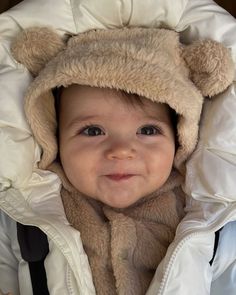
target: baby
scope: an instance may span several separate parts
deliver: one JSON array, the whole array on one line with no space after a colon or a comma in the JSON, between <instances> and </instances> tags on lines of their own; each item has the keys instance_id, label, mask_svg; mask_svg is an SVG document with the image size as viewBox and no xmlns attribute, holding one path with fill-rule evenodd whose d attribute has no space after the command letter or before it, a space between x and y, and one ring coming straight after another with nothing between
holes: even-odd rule
<instances>
[{"instance_id":1,"label":"baby","mask_svg":"<svg viewBox=\"0 0 236 295\"><path fill-rule=\"evenodd\" d=\"M65 176L75 190L71 195L62 188L62 198L67 217L72 226L80 231L84 247L89 259L97 294L116 294L116 291L128 294L144 294L158 264L163 257L167 246L173 240L176 227L183 216L184 199L182 194L175 195L174 191L180 184L180 177L176 175L172 185L168 180L172 171L175 152L175 113L167 104L153 102L145 97L127 93L113 89L93 87L74 84L62 90L57 102L59 126L59 150L60 160Z\"/></svg>"},{"instance_id":2,"label":"baby","mask_svg":"<svg viewBox=\"0 0 236 295\"><path fill-rule=\"evenodd\" d=\"M52 31L46 28L33 29L24 33L13 45L12 50L16 59L26 65L36 77L27 93L25 101L25 111L33 133L42 150L42 157L38 167L56 172L62 181L61 195L66 216L71 226L80 232L84 249L88 257L97 294L145 294L157 268L174 238L176 229L184 214L185 197L182 190L185 162L192 152L197 142L198 127L204 95L214 95L229 85L218 66L224 68L224 61L231 61L228 52L219 44L213 41L201 42L185 47L179 45L178 34L170 30L137 28L87 32L71 38L66 44ZM220 59L223 62L216 67L217 77L212 77L212 58L218 55L218 51L223 52ZM40 47L45 34L50 41L40 54ZM52 89L58 89L55 98L52 94ZM24 49L29 46L33 49L24 53ZM216 78L216 84L212 83L212 78Z\"/></svg>"}]
</instances>

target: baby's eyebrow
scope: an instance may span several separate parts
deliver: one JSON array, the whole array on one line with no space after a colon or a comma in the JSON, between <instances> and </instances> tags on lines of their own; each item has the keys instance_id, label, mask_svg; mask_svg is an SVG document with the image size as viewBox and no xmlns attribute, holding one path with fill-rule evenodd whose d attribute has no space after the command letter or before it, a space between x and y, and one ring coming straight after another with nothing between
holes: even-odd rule
<instances>
[{"instance_id":1,"label":"baby's eyebrow","mask_svg":"<svg viewBox=\"0 0 236 295\"><path fill-rule=\"evenodd\" d=\"M72 127L82 123L87 122L98 120L102 117L96 114L88 115L84 115L82 114L77 116L71 120L70 120L66 126L66 128L72 128ZM147 115L142 118L145 118L146 120L150 120L152 121L160 124L164 124L168 125L169 123L168 121L163 118L158 117L160 116L148 115L147 113ZM101 116L104 118L104 115Z\"/></svg>"},{"instance_id":2,"label":"baby's eyebrow","mask_svg":"<svg viewBox=\"0 0 236 295\"><path fill-rule=\"evenodd\" d=\"M69 122L67 125L67 128L69 128L75 125L85 122L92 120L98 119L100 117L97 115L80 115L76 117L70 121Z\"/></svg>"},{"instance_id":3,"label":"baby's eyebrow","mask_svg":"<svg viewBox=\"0 0 236 295\"><path fill-rule=\"evenodd\" d=\"M158 116L148 115L147 114L146 119L147 119L155 121L159 123L168 124L168 120L165 119Z\"/></svg>"}]
</instances>

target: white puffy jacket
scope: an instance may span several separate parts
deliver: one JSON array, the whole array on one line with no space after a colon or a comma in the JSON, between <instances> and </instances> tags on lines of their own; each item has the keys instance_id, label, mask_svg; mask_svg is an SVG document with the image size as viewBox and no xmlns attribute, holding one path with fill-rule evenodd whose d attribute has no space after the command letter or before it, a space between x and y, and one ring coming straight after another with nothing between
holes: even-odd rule
<instances>
[{"instance_id":1,"label":"white puffy jacket","mask_svg":"<svg viewBox=\"0 0 236 295\"><path fill-rule=\"evenodd\" d=\"M111 28L124 26L165 27L181 32L182 42L189 43L195 39L208 37L222 42L231 49L236 62L236 20L211 0L145 0L25 0L15 7L0 15L0 169L0 252L0 289L4 292L12 291L14 295L32 295L32 289L28 265L21 257L16 232L16 222L37 226L48 235L50 253L46 256L45 265L50 295L95 294L89 263L82 245L79 232L70 227L66 219L59 195L60 181L53 173L37 169L37 163L40 157L40 148L34 140L24 115L23 106L24 93L32 78L28 71L11 57L10 46L12 39L22 29L33 26L53 26L60 34L76 34L94 28ZM224 294L231 295L236 294L236 137L236 101L235 84L227 90L205 104L198 147L188 164L185 189L188 195L186 210L187 215L178 227L175 240L168 249L166 256L158 268L147 294L177 295L220 295ZM212 267L209 263L212 257L215 239L214 232L223 226L218 247Z\"/></svg>"}]
</instances>

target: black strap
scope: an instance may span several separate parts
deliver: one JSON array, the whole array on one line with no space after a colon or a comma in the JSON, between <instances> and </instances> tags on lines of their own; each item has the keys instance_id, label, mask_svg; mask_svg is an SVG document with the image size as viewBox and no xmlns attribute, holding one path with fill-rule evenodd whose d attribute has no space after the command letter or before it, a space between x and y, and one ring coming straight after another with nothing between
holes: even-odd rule
<instances>
[{"instance_id":1,"label":"black strap","mask_svg":"<svg viewBox=\"0 0 236 295\"><path fill-rule=\"evenodd\" d=\"M28 262L32 285L33 291L33 295L49 295L47 284L47 280L46 273L44 265L44 261L49 251L48 241L46 234L42 232L39 228L32 226L24 225L17 223L17 235L22 257L24 260Z\"/></svg>"},{"instance_id":2,"label":"black strap","mask_svg":"<svg viewBox=\"0 0 236 295\"><path fill-rule=\"evenodd\" d=\"M46 274L44 264L44 260L40 260L42 261L30 262L29 263L29 267L32 285L33 291L33 295L49 295L49 291L48 291Z\"/></svg>"},{"instance_id":3,"label":"black strap","mask_svg":"<svg viewBox=\"0 0 236 295\"><path fill-rule=\"evenodd\" d=\"M209 264L212 265L215 257L218 246L220 234L220 232L223 228L223 227L221 228L217 231L215 233L215 238L214 247L212 259L210 260Z\"/></svg>"}]
</instances>

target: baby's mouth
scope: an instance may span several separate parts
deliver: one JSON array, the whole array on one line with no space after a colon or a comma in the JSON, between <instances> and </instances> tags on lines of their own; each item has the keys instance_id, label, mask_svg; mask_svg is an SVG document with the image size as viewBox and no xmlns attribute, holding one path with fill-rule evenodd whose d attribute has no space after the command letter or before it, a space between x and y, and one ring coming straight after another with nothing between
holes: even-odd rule
<instances>
[{"instance_id":1,"label":"baby's mouth","mask_svg":"<svg viewBox=\"0 0 236 295\"><path fill-rule=\"evenodd\" d=\"M133 177L134 176L136 175L133 174L109 174L111 175L106 175L106 177L114 181L120 181L129 179Z\"/></svg>"}]
</instances>

